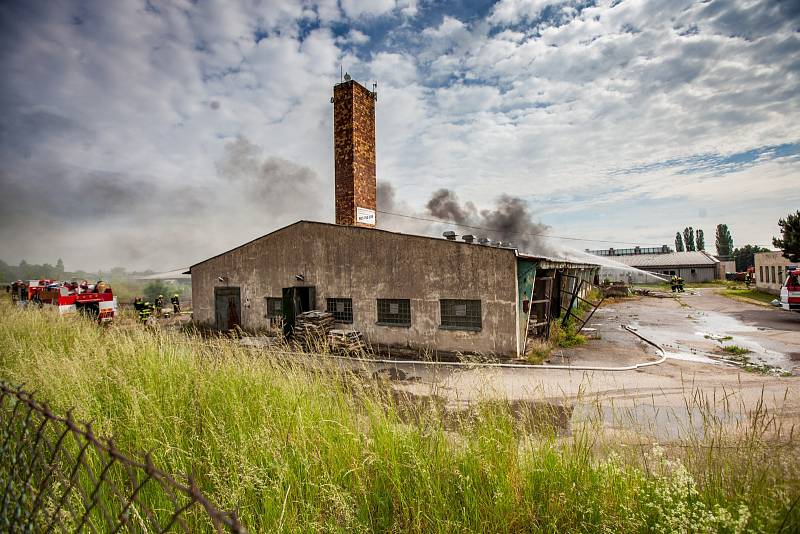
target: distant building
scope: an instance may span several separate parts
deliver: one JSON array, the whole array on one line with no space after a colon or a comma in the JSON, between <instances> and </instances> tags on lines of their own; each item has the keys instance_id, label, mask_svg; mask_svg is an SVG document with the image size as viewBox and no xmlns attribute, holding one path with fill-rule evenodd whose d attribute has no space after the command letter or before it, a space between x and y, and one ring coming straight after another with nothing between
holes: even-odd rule
<instances>
[{"instance_id":1,"label":"distant building","mask_svg":"<svg viewBox=\"0 0 800 534\"><path fill-rule=\"evenodd\" d=\"M720 271L718 278L724 280L727 273L736 273L737 271L736 266L736 262L732 260L721 260L719 265Z\"/></svg>"},{"instance_id":2,"label":"distant building","mask_svg":"<svg viewBox=\"0 0 800 534\"><path fill-rule=\"evenodd\" d=\"M791 262L783 256L781 251L769 252L756 253L754 256L756 286L759 290L778 295L786 277L787 267L798 265L797 262Z\"/></svg>"},{"instance_id":3,"label":"distant building","mask_svg":"<svg viewBox=\"0 0 800 534\"><path fill-rule=\"evenodd\" d=\"M645 273L650 273L662 279L670 279L673 275L682 277L686 283L691 282L695 283L712 281L718 277L720 260L703 251L675 252L667 244L660 247L647 248L639 247L624 249L586 250L588 252L622 264L617 268L607 264L600 268L600 279L633 283L652 283L657 280Z\"/></svg>"}]
</instances>

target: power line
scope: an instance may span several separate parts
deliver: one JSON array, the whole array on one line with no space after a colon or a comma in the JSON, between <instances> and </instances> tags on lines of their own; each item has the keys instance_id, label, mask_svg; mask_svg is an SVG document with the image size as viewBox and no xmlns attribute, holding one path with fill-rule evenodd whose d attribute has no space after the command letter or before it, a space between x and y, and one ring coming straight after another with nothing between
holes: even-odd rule
<instances>
[{"instance_id":1,"label":"power line","mask_svg":"<svg viewBox=\"0 0 800 534\"><path fill-rule=\"evenodd\" d=\"M581 241L614 244L622 244L638 246L648 246L660 247L664 244L641 243L618 241L571 237L540 233L522 232L509 232L506 230L495 229L458 223L449 220L434 218L429 218L407 215L379 210L375 210L382 214L405 218L429 222L449 224L454 226L489 232L502 232L514 235L549 238L577 241Z\"/></svg>"}]
</instances>

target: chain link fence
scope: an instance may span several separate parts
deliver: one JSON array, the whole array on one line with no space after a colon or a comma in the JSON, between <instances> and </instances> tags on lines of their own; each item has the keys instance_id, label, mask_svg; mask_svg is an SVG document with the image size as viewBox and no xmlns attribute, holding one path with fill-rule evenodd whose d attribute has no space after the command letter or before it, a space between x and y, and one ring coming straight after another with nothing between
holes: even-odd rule
<instances>
[{"instance_id":1,"label":"chain link fence","mask_svg":"<svg viewBox=\"0 0 800 534\"><path fill-rule=\"evenodd\" d=\"M65 418L52 413L46 405L35 400L31 394L0 381L0 532L195 532L208 531L242 533L246 532L234 512L220 511L206 499L192 478L174 477L156 468L148 455L139 459L123 455L112 442L95 436L90 424L76 422L69 411Z\"/></svg>"}]
</instances>

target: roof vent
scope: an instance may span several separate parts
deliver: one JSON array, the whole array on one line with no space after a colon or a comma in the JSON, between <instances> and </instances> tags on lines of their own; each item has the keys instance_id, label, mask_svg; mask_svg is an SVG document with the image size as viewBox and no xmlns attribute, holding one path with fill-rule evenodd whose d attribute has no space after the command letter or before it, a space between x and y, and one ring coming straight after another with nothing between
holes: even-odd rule
<instances>
[{"instance_id":1,"label":"roof vent","mask_svg":"<svg viewBox=\"0 0 800 534\"><path fill-rule=\"evenodd\" d=\"M486 245L488 246L491 242L488 238L484 237L480 237L478 240L478 243L482 245Z\"/></svg>"},{"instance_id":2,"label":"roof vent","mask_svg":"<svg viewBox=\"0 0 800 534\"><path fill-rule=\"evenodd\" d=\"M442 235L448 240L453 241L457 240L456 239L456 235L454 231L444 231Z\"/></svg>"},{"instance_id":3,"label":"roof vent","mask_svg":"<svg viewBox=\"0 0 800 534\"><path fill-rule=\"evenodd\" d=\"M466 235L463 235L462 237L463 241L467 242L468 243L473 243L474 239L475 239L473 235L468 235L470 234Z\"/></svg>"}]
</instances>

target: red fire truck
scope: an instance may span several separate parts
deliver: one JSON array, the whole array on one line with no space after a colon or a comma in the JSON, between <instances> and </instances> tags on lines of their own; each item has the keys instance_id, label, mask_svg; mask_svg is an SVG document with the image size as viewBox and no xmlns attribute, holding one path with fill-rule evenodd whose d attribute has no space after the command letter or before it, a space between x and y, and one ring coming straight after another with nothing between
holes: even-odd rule
<instances>
[{"instance_id":1,"label":"red fire truck","mask_svg":"<svg viewBox=\"0 0 800 534\"><path fill-rule=\"evenodd\" d=\"M792 266L787 268L787 277L780 291L780 306L784 309L800 312L800 268Z\"/></svg>"},{"instance_id":2,"label":"red fire truck","mask_svg":"<svg viewBox=\"0 0 800 534\"><path fill-rule=\"evenodd\" d=\"M96 284L90 284L86 281L75 283L60 282L47 279L40 280L16 281L12 287L12 295L19 305L28 306L32 305L56 307L61 315L67 315L80 312L97 319L101 323L113 321L117 307L117 301L110 286L101 281Z\"/></svg>"}]
</instances>

